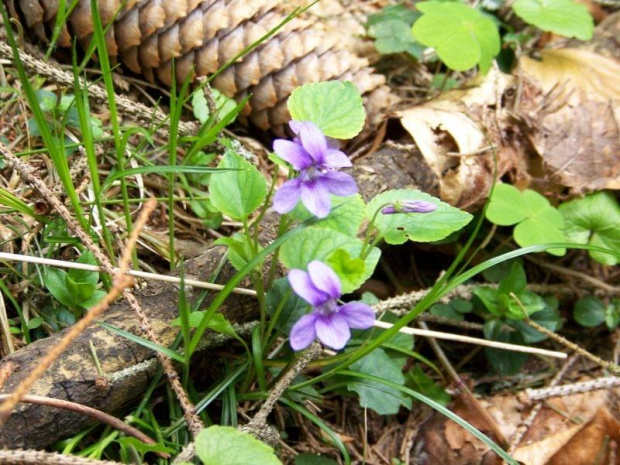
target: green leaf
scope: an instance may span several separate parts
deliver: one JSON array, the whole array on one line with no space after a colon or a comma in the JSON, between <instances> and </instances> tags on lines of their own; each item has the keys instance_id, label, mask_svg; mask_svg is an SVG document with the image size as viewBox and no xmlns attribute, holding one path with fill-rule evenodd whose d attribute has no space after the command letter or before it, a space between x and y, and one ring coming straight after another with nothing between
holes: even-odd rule
<instances>
[{"instance_id":1,"label":"green leaf","mask_svg":"<svg viewBox=\"0 0 620 465\"><path fill-rule=\"evenodd\" d=\"M369 408L382 415L397 414L401 406L411 408L411 399L404 397L401 391L373 381L363 381L359 379L351 382L347 386L348 390L357 392L359 396L361 406ZM390 358L383 349L378 348L350 366L350 370L361 373L370 374L393 382L400 385L404 385L405 380L400 368L395 361Z\"/></svg>"},{"instance_id":2,"label":"green leaf","mask_svg":"<svg viewBox=\"0 0 620 465\"><path fill-rule=\"evenodd\" d=\"M327 217L315 222L313 226L321 227L334 230L348 235L353 237L357 237L358 232L365 217L365 203L360 194L344 197L331 195L332 207ZM295 208L290 214L293 218L301 222L314 217L305 207L300 201Z\"/></svg>"},{"instance_id":3,"label":"green leaf","mask_svg":"<svg viewBox=\"0 0 620 465\"><path fill-rule=\"evenodd\" d=\"M606 326L607 324L608 329L612 330L617 327L620 323L620 299L613 299L611 304L607 306L606 311L605 320Z\"/></svg>"},{"instance_id":4,"label":"green leaf","mask_svg":"<svg viewBox=\"0 0 620 465\"><path fill-rule=\"evenodd\" d=\"M67 276L77 283L88 283L94 285L98 284L99 278L99 272L90 271L74 269L70 269ZM76 261L76 263L91 265L98 265L98 264L94 257L93 253L90 251L84 251Z\"/></svg>"},{"instance_id":5,"label":"green leaf","mask_svg":"<svg viewBox=\"0 0 620 465\"><path fill-rule=\"evenodd\" d=\"M226 154L217 168L226 168L236 170L220 172L212 176L210 183L211 204L224 214L238 220L245 220L264 202L267 192L266 180L256 167L231 150L227 150Z\"/></svg>"},{"instance_id":6,"label":"green leaf","mask_svg":"<svg viewBox=\"0 0 620 465\"><path fill-rule=\"evenodd\" d=\"M392 190L378 195L367 205L367 218L373 218L376 212L389 204L405 201L426 201L437 205L437 209L429 213L400 213L386 215L378 212L374 224L378 229L388 244L402 244L408 240L419 242L431 242L443 239L452 233L460 230L471 221L472 215L442 202L438 199L418 190L404 189L402 190Z\"/></svg>"},{"instance_id":7,"label":"green leaf","mask_svg":"<svg viewBox=\"0 0 620 465\"><path fill-rule=\"evenodd\" d=\"M219 333L238 339L239 337L230 322L220 313L215 313L210 319L207 325L207 328ZM188 321L189 327L194 328L199 326L206 312L207 311L195 311L188 314ZM169 324L173 326L181 326L181 320L179 316Z\"/></svg>"},{"instance_id":8,"label":"green leaf","mask_svg":"<svg viewBox=\"0 0 620 465\"><path fill-rule=\"evenodd\" d=\"M216 240L213 244L226 245L228 248L228 258L230 262L237 271L241 270L251 261L255 254L252 247L251 240L245 234L237 233L230 237L223 237ZM261 251L262 247L259 247L257 253Z\"/></svg>"},{"instance_id":9,"label":"green leaf","mask_svg":"<svg viewBox=\"0 0 620 465\"><path fill-rule=\"evenodd\" d=\"M389 54L405 52L418 59L421 59L424 48L414 40L410 31L411 23L396 19L391 19L378 22L374 25L370 26L368 32L371 37L375 38L375 47L380 54Z\"/></svg>"},{"instance_id":10,"label":"green leaf","mask_svg":"<svg viewBox=\"0 0 620 465\"><path fill-rule=\"evenodd\" d=\"M67 276L65 281L66 289L70 294L75 304L80 304L90 298L94 291L95 291L96 285L88 283L77 283L68 276Z\"/></svg>"},{"instance_id":11,"label":"green leaf","mask_svg":"<svg viewBox=\"0 0 620 465\"><path fill-rule=\"evenodd\" d=\"M359 283L363 280L365 273L365 262L360 258L351 258L348 252L343 249L338 249L328 257L327 263L336 273L340 277L343 294L351 292L355 290L359 287Z\"/></svg>"},{"instance_id":12,"label":"green leaf","mask_svg":"<svg viewBox=\"0 0 620 465\"><path fill-rule=\"evenodd\" d=\"M266 297L267 311L271 318L275 317L277 311L280 307L280 312L274 327L285 334L289 334L293 326L308 310L308 304L294 293L291 288L287 277L283 277L275 281L272 287L267 293Z\"/></svg>"},{"instance_id":13,"label":"green leaf","mask_svg":"<svg viewBox=\"0 0 620 465\"><path fill-rule=\"evenodd\" d=\"M241 432L234 428L216 425L202 430L196 438L196 453L204 465L281 465L281 461L276 456L272 448L247 433Z\"/></svg>"},{"instance_id":14,"label":"green leaf","mask_svg":"<svg viewBox=\"0 0 620 465\"><path fill-rule=\"evenodd\" d=\"M79 306L85 309L88 309L99 303L106 295L106 292L101 290L94 290L90 296L90 297L80 303Z\"/></svg>"},{"instance_id":15,"label":"green leaf","mask_svg":"<svg viewBox=\"0 0 620 465\"><path fill-rule=\"evenodd\" d=\"M527 354L485 347L485 352L487 359L500 376L517 374L528 358ZM502 321L494 319L485 323L484 328L484 334L486 339L514 344L518 344L523 345L524 341L520 332L504 325Z\"/></svg>"},{"instance_id":16,"label":"green leaf","mask_svg":"<svg viewBox=\"0 0 620 465\"><path fill-rule=\"evenodd\" d=\"M500 52L500 36L496 25L489 18L478 11L462 3L452 2L429 1L418 3L416 6L424 15L414 23L412 30L415 39L426 46L434 48L441 60L450 68L457 71L464 71L479 65L482 73L486 74L491 67L493 58Z\"/></svg>"},{"instance_id":17,"label":"green leaf","mask_svg":"<svg viewBox=\"0 0 620 465\"><path fill-rule=\"evenodd\" d=\"M313 260L317 260L327 263L332 255L340 249L345 250L351 258L356 258L360 256L363 246L362 241L339 232L313 226L305 229L293 238L285 242L281 247L280 260L286 267L306 270L309 262ZM353 289L348 288L345 292L349 292L356 289L372 275L380 256L380 250L374 247L365 259L365 270L362 276L354 281L352 276L339 276L342 281L346 281Z\"/></svg>"},{"instance_id":18,"label":"green leaf","mask_svg":"<svg viewBox=\"0 0 620 465\"><path fill-rule=\"evenodd\" d=\"M593 245L605 248L620 254L620 207L614 196L608 192L599 192L562 204L559 209L566 223L564 232L570 242ZM620 262L618 258L609 254L589 250L590 257L600 263L607 265L616 265Z\"/></svg>"},{"instance_id":19,"label":"green leaf","mask_svg":"<svg viewBox=\"0 0 620 465\"><path fill-rule=\"evenodd\" d=\"M41 326L44 321L45 320L41 317L37 317L30 319L28 322L27 327L29 330L33 330Z\"/></svg>"},{"instance_id":20,"label":"green leaf","mask_svg":"<svg viewBox=\"0 0 620 465\"><path fill-rule=\"evenodd\" d=\"M524 270L520 263L514 262L509 273L500 283L498 290L501 293L508 294L513 293L517 295L521 294L525 290L527 283L526 275Z\"/></svg>"},{"instance_id":21,"label":"green leaf","mask_svg":"<svg viewBox=\"0 0 620 465\"><path fill-rule=\"evenodd\" d=\"M418 12L406 7L403 3L387 6L378 12L368 16L367 26L370 27L374 26L382 22L388 21L399 20L407 23L410 25L422 15Z\"/></svg>"},{"instance_id":22,"label":"green leaf","mask_svg":"<svg viewBox=\"0 0 620 465\"><path fill-rule=\"evenodd\" d=\"M599 299L593 296L587 296L577 301L574 307L573 315L576 321L581 325L585 327L595 327L600 325L605 322L606 316L606 308L603 302Z\"/></svg>"},{"instance_id":23,"label":"green leaf","mask_svg":"<svg viewBox=\"0 0 620 465\"><path fill-rule=\"evenodd\" d=\"M586 6L582 4L578 4L571 0L516 0L513 6L514 12L526 22L535 26L544 31L552 32L567 37L575 37L581 40L588 40L592 38L594 27L594 21Z\"/></svg>"},{"instance_id":24,"label":"green leaf","mask_svg":"<svg viewBox=\"0 0 620 465\"><path fill-rule=\"evenodd\" d=\"M451 396L438 384L434 382L432 378L423 372L419 365L416 365L413 369L406 374L406 385L412 389L432 399L442 405L447 406L451 400Z\"/></svg>"},{"instance_id":25,"label":"green leaf","mask_svg":"<svg viewBox=\"0 0 620 465\"><path fill-rule=\"evenodd\" d=\"M74 307L76 303L67 287L66 283L67 273L62 270L51 268L47 268L43 275L43 282L46 287L58 302L68 307Z\"/></svg>"},{"instance_id":26,"label":"green leaf","mask_svg":"<svg viewBox=\"0 0 620 465\"><path fill-rule=\"evenodd\" d=\"M536 323L553 332L557 331L561 325L561 319L557 310L545 306L544 309L533 314L530 319ZM518 321L514 320L506 323L519 331L524 342L528 344L532 344L540 342L549 338L546 334L538 331L524 321Z\"/></svg>"},{"instance_id":27,"label":"green leaf","mask_svg":"<svg viewBox=\"0 0 620 465\"><path fill-rule=\"evenodd\" d=\"M495 186L486 213L486 218L493 223L503 226L517 225L514 230L514 240L522 247L533 245L566 241L566 237L563 232L564 220L558 210L553 207L545 197L534 191L528 190L521 192L514 186L506 184L499 184ZM549 254L560 256L564 255L566 251L564 248L548 249Z\"/></svg>"},{"instance_id":28,"label":"green leaf","mask_svg":"<svg viewBox=\"0 0 620 465\"><path fill-rule=\"evenodd\" d=\"M326 136L339 139L349 139L360 133L365 123L365 111L360 93L351 82L333 81L306 84L294 90L288 100L287 104L293 120L300 121L310 121L317 125Z\"/></svg>"},{"instance_id":29,"label":"green leaf","mask_svg":"<svg viewBox=\"0 0 620 465\"><path fill-rule=\"evenodd\" d=\"M206 123L211 115L210 116L209 108L205 94L204 89L200 88L195 91L192 96L192 106L194 115L198 121L202 124ZM219 91L211 87L210 91L214 100L216 111L216 121L221 121L223 117L234 111L237 104L234 100L229 98ZM233 118L230 122L235 120Z\"/></svg>"}]
</instances>

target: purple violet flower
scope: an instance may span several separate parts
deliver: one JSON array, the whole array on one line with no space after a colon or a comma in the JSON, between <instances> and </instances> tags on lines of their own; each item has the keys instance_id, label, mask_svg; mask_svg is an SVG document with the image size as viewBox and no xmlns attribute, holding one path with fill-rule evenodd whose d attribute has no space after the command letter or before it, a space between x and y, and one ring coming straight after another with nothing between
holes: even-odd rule
<instances>
[{"instance_id":1,"label":"purple violet flower","mask_svg":"<svg viewBox=\"0 0 620 465\"><path fill-rule=\"evenodd\" d=\"M313 307L312 313L302 316L292 328L290 336L290 343L293 350L297 351L307 348L317 337L325 345L336 350L342 349L350 339L351 335L350 328L357 329L366 329L374 325L375 314L371 307L361 302L351 302L340 306L337 301L342 295L340 279L330 267L319 261L311 261L308 266L308 272L296 269L290 271L288 278L294 292Z\"/></svg>"},{"instance_id":2,"label":"purple violet flower","mask_svg":"<svg viewBox=\"0 0 620 465\"><path fill-rule=\"evenodd\" d=\"M273 147L276 154L284 160L292 165L295 170L299 171L299 176L284 183L276 193L273 202L274 208L278 213L283 214L292 210L300 200L310 212L319 218L328 216L331 206L330 194L341 196L348 196L356 193L358 189L354 180L350 175L336 171L339 169L352 166L351 162L346 155L335 147L332 141L328 139L314 123L290 121L289 125L297 137L292 141L281 139L275 140Z\"/></svg>"},{"instance_id":3,"label":"purple violet flower","mask_svg":"<svg viewBox=\"0 0 620 465\"><path fill-rule=\"evenodd\" d=\"M401 201L387 206L380 211L384 214L409 213L427 213L435 211L437 207L434 203L423 201Z\"/></svg>"}]
</instances>

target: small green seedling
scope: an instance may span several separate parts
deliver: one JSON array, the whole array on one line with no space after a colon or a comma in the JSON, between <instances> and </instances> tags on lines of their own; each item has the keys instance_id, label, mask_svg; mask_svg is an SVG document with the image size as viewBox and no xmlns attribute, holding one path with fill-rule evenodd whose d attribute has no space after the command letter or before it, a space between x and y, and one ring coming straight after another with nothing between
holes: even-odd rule
<instances>
[{"instance_id":1,"label":"small green seedling","mask_svg":"<svg viewBox=\"0 0 620 465\"><path fill-rule=\"evenodd\" d=\"M413 24L421 15L419 12L409 9L403 4L389 5L377 13L370 15L367 23L368 35L375 39L375 46L378 52L382 54L407 53L417 59L421 60L424 47L414 39L410 31Z\"/></svg>"}]
</instances>

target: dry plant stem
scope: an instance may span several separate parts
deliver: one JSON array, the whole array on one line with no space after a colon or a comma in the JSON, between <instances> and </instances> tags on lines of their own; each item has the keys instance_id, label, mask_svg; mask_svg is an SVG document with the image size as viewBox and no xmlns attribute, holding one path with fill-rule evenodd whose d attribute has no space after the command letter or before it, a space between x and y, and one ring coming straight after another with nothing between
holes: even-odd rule
<instances>
[{"instance_id":1,"label":"dry plant stem","mask_svg":"<svg viewBox=\"0 0 620 465\"><path fill-rule=\"evenodd\" d=\"M81 239L84 246L91 250L105 271L111 275L115 275L114 267L111 262L96 245L87 233L81 229L68 210L56 197L45 184L44 182L33 174L33 168L13 155L7 146L0 141L0 150L5 156L8 167L17 170L25 181L39 191L51 204L66 222L68 227ZM183 410L188 427L194 438L204 427L203 423L195 413L194 408L180 382L171 360L167 355L157 351L156 354ZM139 232L147 220L149 212L157 205L153 199L143 205L143 210L128 240L127 245L120 263L120 269L123 273L127 270L131 257L131 251L138 239ZM125 288L118 290L125 298L138 317L142 330L152 342L161 345L151 326L147 316L144 312L135 296ZM66 338L70 335L74 338L97 316L89 317L99 305L94 308L67 333ZM19 395L24 395L32 383L45 371L47 367L33 378L32 375L24 380L23 384L32 379L28 388L22 390ZM123 276L127 288L134 281L127 276ZM20 397L15 396L12 401L11 409L15 406ZM117 296L110 300L107 295L103 302L111 303ZM4 403L0 409L0 416L3 412ZM80 328L78 332L74 332L74 328ZM116 282L113 291L118 287ZM102 313L105 307L98 312ZM55 357L59 356L63 349Z\"/></svg>"},{"instance_id":2,"label":"dry plant stem","mask_svg":"<svg viewBox=\"0 0 620 465\"><path fill-rule=\"evenodd\" d=\"M376 313L382 313L388 311L394 312L397 316L401 316L405 314L426 296L430 289L425 289L401 295L387 299L373 306ZM458 298L469 300L472 298L474 289L481 286L478 284L460 285L452 291L438 299L437 303L447 304L452 300ZM571 287L566 285L554 285L530 284L526 288L534 293L549 294L574 294L575 290ZM485 287L497 288L498 284L489 284Z\"/></svg>"},{"instance_id":3,"label":"dry plant stem","mask_svg":"<svg viewBox=\"0 0 620 465\"><path fill-rule=\"evenodd\" d=\"M30 450L0 450L0 464L23 465L38 465L42 464L51 465L123 465L119 462L103 461L82 457L70 455L64 455L59 453Z\"/></svg>"},{"instance_id":4,"label":"dry plant stem","mask_svg":"<svg viewBox=\"0 0 620 465\"><path fill-rule=\"evenodd\" d=\"M606 361L599 357L587 351L576 344L538 324L528 318L525 320L531 327L553 339L566 347L567 347L611 372L616 376L620 376L620 366L617 365L611 362Z\"/></svg>"},{"instance_id":5,"label":"dry plant stem","mask_svg":"<svg viewBox=\"0 0 620 465\"><path fill-rule=\"evenodd\" d=\"M105 268L98 266L52 259L48 259L20 254L0 252L0 260L7 260L66 268L100 272L107 272ZM223 285L215 284L197 280L187 279L182 280L177 277L133 270L128 270L127 274L131 276L145 279L149 279L176 284L184 283L185 285L219 291L226 287ZM240 288L234 288L231 292L244 295L256 296L256 291L250 289ZM118 272L118 268L114 268L114 272Z\"/></svg>"},{"instance_id":6,"label":"dry plant stem","mask_svg":"<svg viewBox=\"0 0 620 465\"><path fill-rule=\"evenodd\" d=\"M566 353L517 345L493 341L454 334L428 330L424 329L418 329L407 327L399 329L402 333L440 339L456 341L507 350L519 352L543 355L551 357L563 359L567 357ZM392 328L392 324L376 320L374 326L387 329Z\"/></svg>"},{"instance_id":7,"label":"dry plant stem","mask_svg":"<svg viewBox=\"0 0 620 465\"><path fill-rule=\"evenodd\" d=\"M461 379L441 348L435 338L430 337L428 341L437 357L444 368L459 390L467 400L469 405L475 409L482 418L484 418L487 424L491 429L496 439L502 447L506 447L508 443L507 439L498 428L496 422L484 408L480 404L471 391ZM419 322L419 325L422 330L428 330L428 326L423 322Z\"/></svg>"},{"instance_id":8,"label":"dry plant stem","mask_svg":"<svg viewBox=\"0 0 620 465\"><path fill-rule=\"evenodd\" d=\"M267 418L273 409L275 404L280 398L296 376L300 374L306 366L320 355L322 351L321 345L315 342L308 348L301 353L293 365L277 382L270 392L268 397L263 404L260 409L249 423L242 427L242 431L248 432L259 438L263 430L267 428Z\"/></svg>"},{"instance_id":9,"label":"dry plant stem","mask_svg":"<svg viewBox=\"0 0 620 465\"><path fill-rule=\"evenodd\" d=\"M549 398L567 396L588 392L595 390L615 388L620 386L620 377L612 376L600 378L593 380L539 389L526 389L523 398L524 403L547 399Z\"/></svg>"},{"instance_id":10,"label":"dry plant stem","mask_svg":"<svg viewBox=\"0 0 620 465\"><path fill-rule=\"evenodd\" d=\"M508 451L509 454L513 454L516 450L525 434L529 429L542 409L543 403L539 402L532 409L525 420L521 423L512 437ZM549 383L549 388L552 389L558 385L571 367L578 358L578 354L574 354L566 361L558 372Z\"/></svg>"},{"instance_id":11,"label":"dry plant stem","mask_svg":"<svg viewBox=\"0 0 620 465\"><path fill-rule=\"evenodd\" d=\"M600 280L581 272L560 266L548 263L529 257L528 258L529 260L540 266L565 275L574 277L584 281L594 286L614 295L620 295L620 288L608 284Z\"/></svg>"},{"instance_id":12,"label":"dry plant stem","mask_svg":"<svg viewBox=\"0 0 620 465\"><path fill-rule=\"evenodd\" d=\"M47 406L69 410L91 417L101 422L105 423L129 436L131 436L147 444L158 444L154 440L140 431L127 424L115 417L96 409L80 404L65 400L33 395L24 395L21 401L25 403L29 403ZM0 394L0 402L5 400L10 396L7 394ZM166 458L170 455L158 453L162 457Z\"/></svg>"},{"instance_id":13,"label":"dry plant stem","mask_svg":"<svg viewBox=\"0 0 620 465\"><path fill-rule=\"evenodd\" d=\"M24 51L19 50L19 59L27 70L33 74L43 76L60 85L74 88L74 77L72 73L64 71L60 68L39 59ZM168 116L159 110L130 100L122 95L114 94L114 98L119 109L138 120L149 124L154 123L160 124L168 129L170 124ZM95 84L87 82L80 78L80 86L86 89L90 97L103 103L109 101L107 91ZM0 43L0 58L4 58L14 62L15 58L12 49L3 39ZM178 132L182 135L196 134L198 127L193 123L179 122ZM0 31L0 38L2 38L2 31ZM165 134L169 134L166 129Z\"/></svg>"}]
</instances>

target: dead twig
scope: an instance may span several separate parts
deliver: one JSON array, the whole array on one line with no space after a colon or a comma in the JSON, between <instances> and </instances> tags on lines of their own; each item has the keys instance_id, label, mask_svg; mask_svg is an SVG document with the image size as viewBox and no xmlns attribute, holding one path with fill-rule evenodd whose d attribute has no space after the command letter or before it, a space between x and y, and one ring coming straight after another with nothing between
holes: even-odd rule
<instances>
[{"instance_id":1,"label":"dead twig","mask_svg":"<svg viewBox=\"0 0 620 465\"><path fill-rule=\"evenodd\" d=\"M29 395L24 395L21 402L46 406L68 410L91 417L114 428L147 444L157 444L157 442L137 429L125 423L119 419L106 413L88 406L65 400L52 398L43 396ZM0 394L0 401L5 401L11 395L5 394ZM164 458L168 458L170 454L157 452L158 455Z\"/></svg>"}]
</instances>

